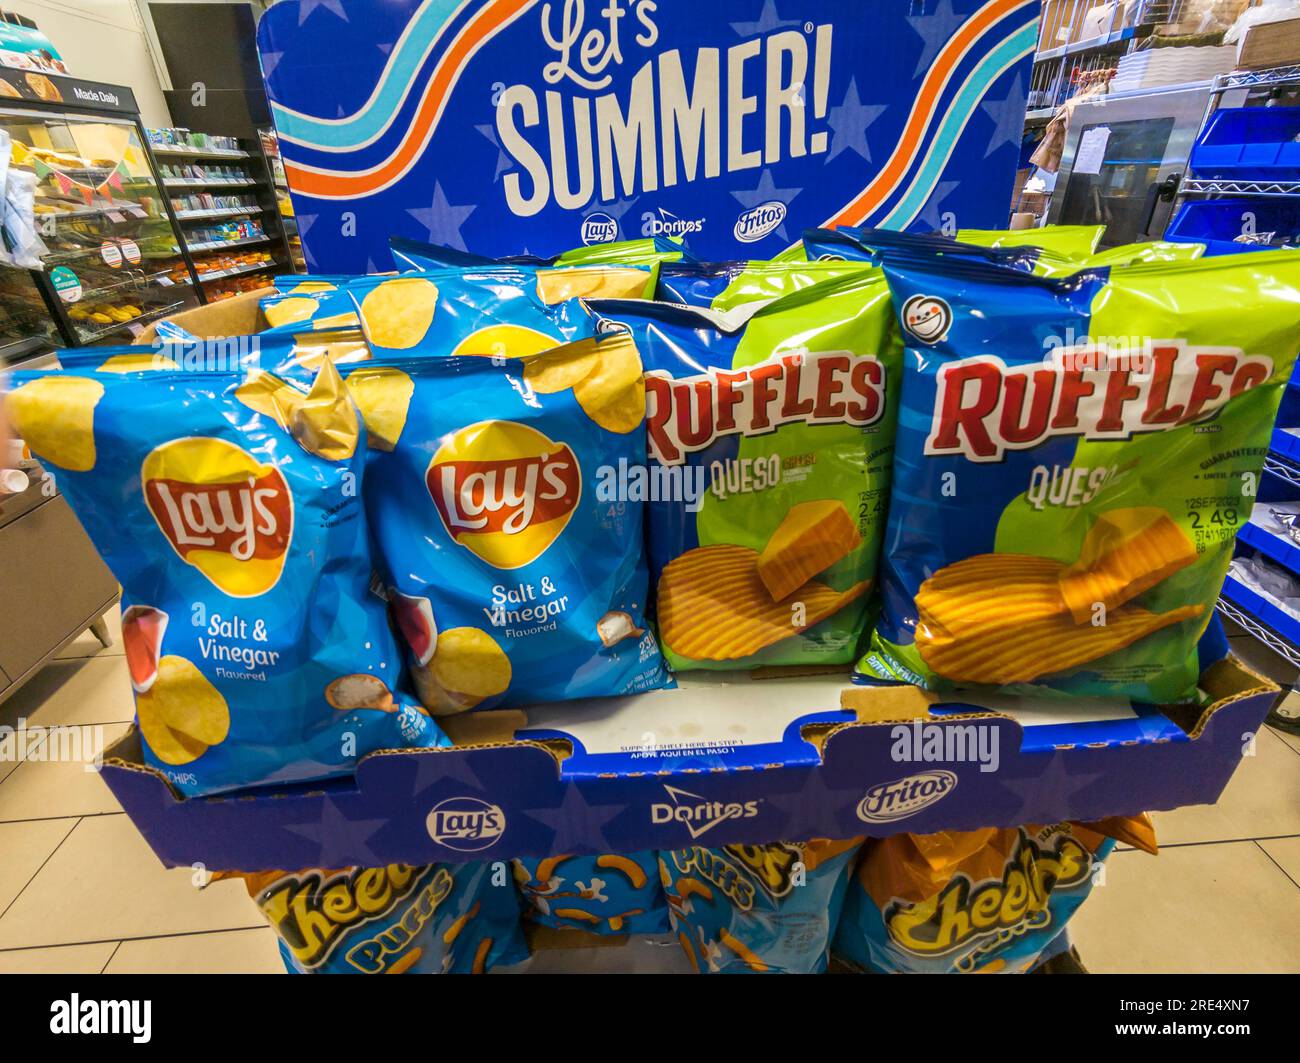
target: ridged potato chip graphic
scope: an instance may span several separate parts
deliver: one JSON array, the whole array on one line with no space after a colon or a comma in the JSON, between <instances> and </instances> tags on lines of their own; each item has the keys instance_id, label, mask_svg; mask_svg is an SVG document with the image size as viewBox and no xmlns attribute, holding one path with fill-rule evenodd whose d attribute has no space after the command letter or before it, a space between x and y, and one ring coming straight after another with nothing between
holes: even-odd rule
<instances>
[{"instance_id":1,"label":"ridged potato chip graphic","mask_svg":"<svg viewBox=\"0 0 1300 1063\"><path fill-rule=\"evenodd\" d=\"M574 394L582 408L594 422L611 432L626 434L638 429L644 421L646 401L642 363L634 342L626 334L601 341L598 361L593 371L573 386Z\"/></svg>"},{"instance_id":2,"label":"ridged potato chip graphic","mask_svg":"<svg viewBox=\"0 0 1300 1063\"><path fill-rule=\"evenodd\" d=\"M293 437L307 452L332 461L342 461L351 458L359 441L360 429L354 408L342 379L332 361L324 359L309 392L305 393L293 384L271 373L255 369L236 390L236 398L251 409L271 418Z\"/></svg>"},{"instance_id":3,"label":"ridged potato chip graphic","mask_svg":"<svg viewBox=\"0 0 1300 1063\"><path fill-rule=\"evenodd\" d=\"M10 392L5 398L5 410L13 430L36 455L55 466L71 471L85 472L95 468L97 454L94 433L94 410L104 393L103 385L92 379L74 376L50 376L33 380Z\"/></svg>"},{"instance_id":4,"label":"ridged potato chip graphic","mask_svg":"<svg viewBox=\"0 0 1300 1063\"><path fill-rule=\"evenodd\" d=\"M488 633L473 627L459 627L439 633L432 663L426 668L417 666L413 671L417 692L425 706L435 715L447 715L465 711L506 690L511 682L512 670L508 656Z\"/></svg>"},{"instance_id":5,"label":"ridged potato chip graphic","mask_svg":"<svg viewBox=\"0 0 1300 1063\"><path fill-rule=\"evenodd\" d=\"M455 355L522 358L559 346L563 341L533 329L513 324L498 324L479 329L460 341L451 353Z\"/></svg>"},{"instance_id":6,"label":"ridged potato chip graphic","mask_svg":"<svg viewBox=\"0 0 1300 1063\"><path fill-rule=\"evenodd\" d=\"M410 402L414 392L414 382L408 374L394 367L376 366L356 369L346 377L346 385L364 420L370 446L383 451L393 451L405 426Z\"/></svg>"},{"instance_id":7,"label":"ridged potato chip graphic","mask_svg":"<svg viewBox=\"0 0 1300 1063\"><path fill-rule=\"evenodd\" d=\"M864 580L841 592L817 581L809 581L783 599L774 602L758 574L758 552L738 545L720 544L692 549L672 560L663 570L658 589L658 618L661 641L680 656L697 660L727 661L743 658L816 625L866 593L871 581Z\"/></svg>"},{"instance_id":8,"label":"ridged potato chip graphic","mask_svg":"<svg viewBox=\"0 0 1300 1063\"><path fill-rule=\"evenodd\" d=\"M534 392L541 394L553 394L572 388L596 371L601 355L599 345L595 339L574 342L552 350L548 350L528 358L524 370L524 379Z\"/></svg>"},{"instance_id":9,"label":"ridged potato chip graphic","mask_svg":"<svg viewBox=\"0 0 1300 1063\"><path fill-rule=\"evenodd\" d=\"M164 443L147 456L141 467L141 481L146 504L166 539L181 558L201 571L220 591L235 597L252 597L263 593L278 583L293 531L293 499L284 477L275 466L262 463L236 445L217 438L189 437Z\"/></svg>"},{"instance_id":10,"label":"ridged potato chip graphic","mask_svg":"<svg viewBox=\"0 0 1300 1063\"><path fill-rule=\"evenodd\" d=\"M142 734L154 754L168 764L181 765L198 758L209 748L223 742L228 735L230 724L229 708L224 698L191 661L178 656L165 656L159 662L156 678L148 692L137 695L136 708Z\"/></svg>"},{"instance_id":11,"label":"ridged potato chip graphic","mask_svg":"<svg viewBox=\"0 0 1300 1063\"><path fill-rule=\"evenodd\" d=\"M98 366L97 372L106 372L123 373L145 371L173 371L181 368L173 358L157 353L144 353L142 354L123 354L111 356Z\"/></svg>"},{"instance_id":12,"label":"ridged potato chip graphic","mask_svg":"<svg viewBox=\"0 0 1300 1063\"><path fill-rule=\"evenodd\" d=\"M595 267L568 267L537 271L537 288L539 296L545 304L552 305L576 297L610 299L643 298L650 282L650 274L647 270L622 267L599 266Z\"/></svg>"},{"instance_id":13,"label":"ridged potato chip graphic","mask_svg":"<svg viewBox=\"0 0 1300 1063\"><path fill-rule=\"evenodd\" d=\"M291 323L309 320L321 308L318 300L306 296L293 296L270 303L265 307L264 314L269 326L276 327Z\"/></svg>"},{"instance_id":14,"label":"ridged potato chip graphic","mask_svg":"<svg viewBox=\"0 0 1300 1063\"><path fill-rule=\"evenodd\" d=\"M459 544L497 568L513 569L534 561L557 539L568 523L581 495L581 472L575 455L567 444L553 440L529 426L509 421L487 421L469 425L445 438L426 471L426 486L449 535Z\"/></svg>"},{"instance_id":15,"label":"ridged potato chip graphic","mask_svg":"<svg viewBox=\"0 0 1300 1063\"><path fill-rule=\"evenodd\" d=\"M361 302L360 315L367 337L373 346L391 349L409 349L419 344L431 325L438 296L438 289L431 281L415 277L401 277L381 283L366 294Z\"/></svg>"}]
</instances>

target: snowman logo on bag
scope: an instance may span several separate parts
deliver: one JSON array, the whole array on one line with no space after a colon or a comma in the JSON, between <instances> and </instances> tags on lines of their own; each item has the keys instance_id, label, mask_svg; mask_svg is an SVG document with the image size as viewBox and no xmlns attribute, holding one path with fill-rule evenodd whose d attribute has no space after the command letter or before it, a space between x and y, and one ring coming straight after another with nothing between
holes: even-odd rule
<instances>
[{"instance_id":1,"label":"snowman logo on bag","mask_svg":"<svg viewBox=\"0 0 1300 1063\"><path fill-rule=\"evenodd\" d=\"M902 320L905 329L922 343L931 344L939 342L946 334L952 322L952 311L948 304L941 298L924 295L915 295L906 300L902 309Z\"/></svg>"}]
</instances>

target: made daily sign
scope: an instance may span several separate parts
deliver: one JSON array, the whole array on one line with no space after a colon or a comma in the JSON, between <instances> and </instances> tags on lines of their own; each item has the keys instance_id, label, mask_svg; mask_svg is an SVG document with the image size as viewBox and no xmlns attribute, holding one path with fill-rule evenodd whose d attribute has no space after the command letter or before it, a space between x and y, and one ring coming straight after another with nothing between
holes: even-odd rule
<instances>
[{"instance_id":1,"label":"made daily sign","mask_svg":"<svg viewBox=\"0 0 1300 1063\"><path fill-rule=\"evenodd\" d=\"M487 254L552 253L575 245L658 235L681 236L699 256L714 258L768 258L796 242L805 227L839 223L942 230L1004 225L1018 155L1038 5L1034 0L691 0L399 0L379 5L360 0L284 0L264 15L258 33L262 65L309 265L320 272L391 269L387 238L396 234Z\"/></svg>"}]
</instances>

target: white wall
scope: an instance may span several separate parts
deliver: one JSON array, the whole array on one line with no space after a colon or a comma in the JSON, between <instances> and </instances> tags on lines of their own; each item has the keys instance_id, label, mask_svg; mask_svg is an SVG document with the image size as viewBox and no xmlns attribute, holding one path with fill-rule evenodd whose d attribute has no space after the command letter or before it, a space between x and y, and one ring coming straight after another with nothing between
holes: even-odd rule
<instances>
[{"instance_id":1,"label":"white wall","mask_svg":"<svg viewBox=\"0 0 1300 1063\"><path fill-rule=\"evenodd\" d=\"M171 122L157 72L147 45L144 27L133 0L2 0L3 8L34 20L60 53L71 75L89 80L128 86L133 89L145 126L168 127Z\"/></svg>"}]
</instances>

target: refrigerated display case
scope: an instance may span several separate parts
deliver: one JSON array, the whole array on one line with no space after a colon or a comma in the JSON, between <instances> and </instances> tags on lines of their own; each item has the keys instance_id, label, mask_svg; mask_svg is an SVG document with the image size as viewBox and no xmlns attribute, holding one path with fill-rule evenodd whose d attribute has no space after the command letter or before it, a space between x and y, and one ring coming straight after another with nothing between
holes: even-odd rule
<instances>
[{"instance_id":1,"label":"refrigerated display case","mask_svg":"<svg viewBox=\"0 0 1300 1063\"><path fill-rule=\"evenodd\" d=\"M130 89L48 74L36 81L18 72L0 71L0 127L11 140L12 167L31 172L37 180L33 224L43 246L39 256L43 269L26 272L11 268L0 271L0 344L40 337L53 346L127 342L149 323L199 302L192 270L182 247L177 222L161 190Z\"/></svg>"},{"instance_id":2,"label":"refrigerated display case","mask_svg":"<svg viewBox=\"0 0 1300 1063\"><path fill-rule=\"evenodd\" d=\"M1168 221L1178 183L1207 105L1209 82L1167 90L1111 94L1077 105L1072 115L1048 219L1052 224L1106 224L1104 247L1160 237Z\"/></svg>"}]
</instances>

